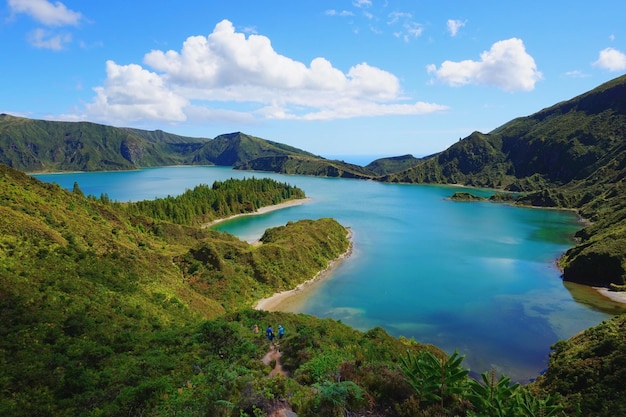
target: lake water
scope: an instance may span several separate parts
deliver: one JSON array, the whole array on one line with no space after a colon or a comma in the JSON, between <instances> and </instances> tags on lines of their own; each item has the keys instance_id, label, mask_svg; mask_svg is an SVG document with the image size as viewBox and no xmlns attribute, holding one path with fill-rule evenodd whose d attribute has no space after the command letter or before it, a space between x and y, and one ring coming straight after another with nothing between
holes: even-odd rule
<instances>
[{"instance_id":1,"label":"lake water","mask_svg":"<svg viewBox=\"0 0 626 417\"><path fill-rule=\"evenodd\" d=\"M40 179L71 189L76 180L84 193L98 197L104 193L117 201L134 201L179 194L198 185L231 178L270 177L302 188L312 200L308 203L256 216L241 217L215 226L248 241L257 240L266 228L301 219L332 217L353 230L354 253L333 270L331 277L319 283L285 307L289 311L334 318L361 330L381 326L394 336L403 336L439 346L450 354L456 349L467 357L462 364L476 374L493 369L521 382L529 381L545 370L551 345L626 310L626 306L605 299L591 288L562 282L554 261L573 244L572 236L581 226L574 214L562 211L519 208L486 202L471 203L446 200L459 188L444 186L384 184L371 181L281 175L269 173L237 171L224 167L166 167L133 171L34 175Z\"/></svg>"}]
</instances>

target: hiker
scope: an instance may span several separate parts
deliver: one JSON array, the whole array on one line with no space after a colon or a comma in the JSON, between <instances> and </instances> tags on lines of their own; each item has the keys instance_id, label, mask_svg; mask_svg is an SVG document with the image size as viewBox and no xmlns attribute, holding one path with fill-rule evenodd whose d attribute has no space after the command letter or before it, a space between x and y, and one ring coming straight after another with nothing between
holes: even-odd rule
<instances>
[{"instance_id":1,"label":"hiker","mask_svg":"<svg viewBox=\"0 0 626 417\"><path fill-rule=\"evenodd\" d=\"M253 332L256 334L260 333L259 332L259 328L257 324L254 324L253 328Z\"/></svg>"},{"instance_id":2,"label":"hiker","mask_svg":"<svg viewBox=\"0 0 626 417\"><path fill-rule=\"evenodd\" d=\"M282 325L279 325L278 328L278 336L279 340L283 338L285 330L284 329Z\"/></svg>"},{"instance_id":3,"label":"hiker","mask_svg":"<svg viewBox=\"0 0 626 417\"><path fill-rule=\"evenodd\" d=\"M272 342L274 340L275 336L271 325L267 328L266 332L266 336L268 340L268 341Z\"/></svg>"}]
</instances>

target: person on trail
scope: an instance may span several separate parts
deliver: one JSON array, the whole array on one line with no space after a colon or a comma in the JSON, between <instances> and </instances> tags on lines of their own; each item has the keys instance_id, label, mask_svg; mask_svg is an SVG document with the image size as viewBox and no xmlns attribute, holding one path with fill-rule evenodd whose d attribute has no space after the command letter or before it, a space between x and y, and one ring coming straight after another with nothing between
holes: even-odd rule
<instances>
[{"instance_id":1,"label":"person on trail","mask_svg":"<svg viewBox=\"0 0 626 417\"><path fill-rule=\"evenodd\" d=\"M272 326L270 324L266 330L266 336L268 340L268 341L272 342L273 341L275 337Z\"/></svg>"},{"instance_id":2,"label":"person on trail","mask_svg":"<svg viewBox=\"0 0 626 417\"><path fill-rule=\"evenodd\" d=\"M253 328L253 332L256 334L260 333L259 332L259 328L257 324L254 324Z\"/></svg>"},{"instance_id":3,"label":"person on trail","mask_svg":"<svg viewBox=\"0 0 626 417\"><path fill-rule=\"evenodd\" d=\"M279 325L278 328L278 336L279 340L283 338L285 330L284 329L282 325Z\"/></svg>"}]
</instances>

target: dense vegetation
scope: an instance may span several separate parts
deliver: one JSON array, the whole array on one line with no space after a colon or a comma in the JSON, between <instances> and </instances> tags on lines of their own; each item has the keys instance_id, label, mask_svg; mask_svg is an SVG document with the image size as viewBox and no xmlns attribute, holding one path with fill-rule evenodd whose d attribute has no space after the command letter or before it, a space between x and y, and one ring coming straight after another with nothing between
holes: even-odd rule
<instances>
[{"instance_id":1,"label":"dense vegetation","mask_svg":"<svg viewBox=\"0 0 626 417\"><path fill-rule=\"evenodd\" d=\"M572 416L580 415L591 416L619 416L626 415L626 404L623 400L624 396L624 381L626 377L626 343L624 339L626 332L626 314L606 321L573 337L569 340L556 343L551 354L548 372L540 377L533 385L533 389L539 393L554 392L562 394L562 403L566 405L568 414Z\"/></svg>"},{"instance_id":2,"label":"dense vegetation","mask_svg":"<svg viewBox=\"0 0 626 417\"><path fill-rule=\"evenodd\" d=\"M69 171L125 170L156 166L190 164L199 165L223 165L230 166L243 161L259 157L281 155L296 155L310 157L314 155L290 146L258 138L238 132L219 136L213 139L184 137L160 131L150 131L128 128L119 128L87 122L63 122L28 119L0 113L0 163L27 172Z\"/></svg>"},{"instance_id":3,"label":"dense vegetation","mask_svg":"<svg viewBox=\"0 0 626 417\"><path fill-rule=\"evenodd\" d=\"M403 171L417 165L421 160L410 155L404 155L395 157L383 158L373 161L367 165L365 167L377 175L380 176L392 173Z\"/></svg>"},{"instance_id":4,"label":"dense vegetation","mask_svg":"<svg viewBox=\"0 0 626 417\"><path fill-rule=\"evenodd\" d=\"M295 155L278 155L276 156L260 157L236 164L234 168L238 169L276 172L284 174L293 174L360 179L370 179L375 175L368 169L341 161L329 160L318 157L311 157Z\"/></svg>"},{"instance_id":5,"label":"dense vegetation","mask_svg":"<svg viewBox=\"0 0 626 417\"><path fill-rule=\"evenodd\" d=\"M233 179L214 182L212 186L200 185L191 190L187 190L181 195L123 204L118 203L115 205L133 214L142 214L157 220L187 225L202 225L217 219L239 214L252 213L256 211L261 207L278 204L288 200L304 198L305 194L302 190L285 183L280 183L268 178L260 179L253 178L242 181ZM102 197L107 200L106 196Z\"/></svg>"}]
</instances>

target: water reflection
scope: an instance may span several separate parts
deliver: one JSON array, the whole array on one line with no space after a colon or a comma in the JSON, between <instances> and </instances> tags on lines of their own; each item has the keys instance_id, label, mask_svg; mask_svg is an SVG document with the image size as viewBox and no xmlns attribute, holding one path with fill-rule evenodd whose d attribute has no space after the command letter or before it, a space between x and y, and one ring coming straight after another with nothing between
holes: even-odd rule
<instances>
[{"instance_id":1,"label":"water reflection","mask_svg":"<svg viewBox=\"0 0 626 417\"><path fill-rule=\"evenodd\" d=\"M588 307L600 312L611 315L618 315L626 313L626 304L615 301L605 296L596 288L571 282L564 281L563 285L569 292L575 301Z\"/></svg>"}]
</instances>

